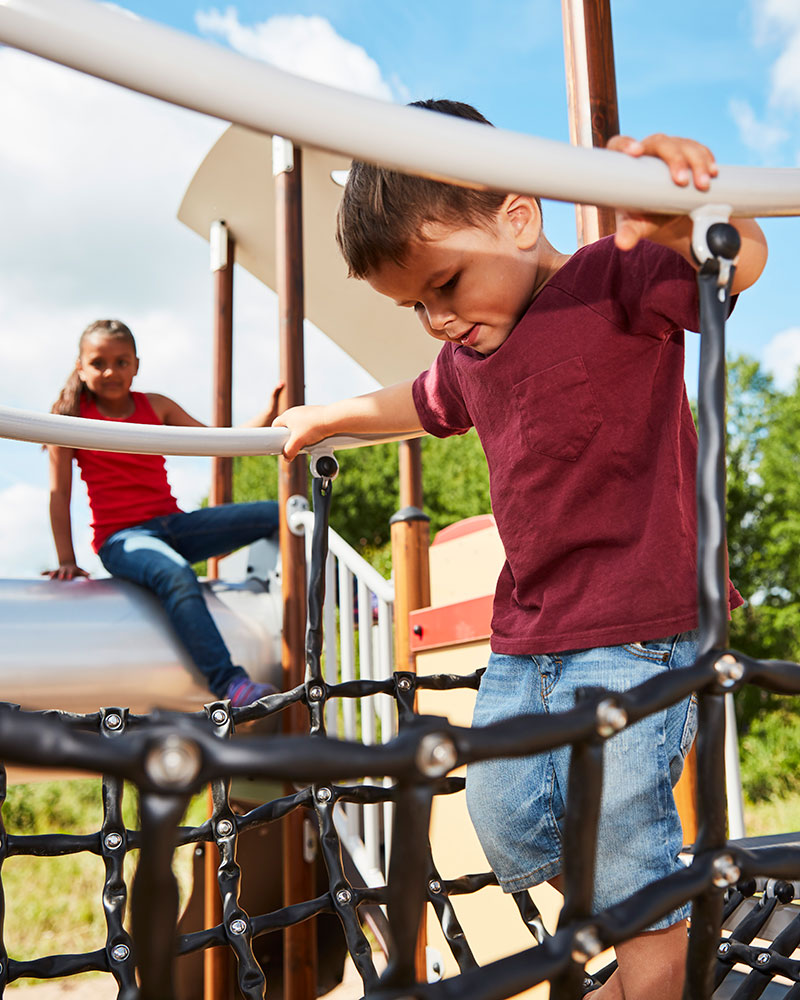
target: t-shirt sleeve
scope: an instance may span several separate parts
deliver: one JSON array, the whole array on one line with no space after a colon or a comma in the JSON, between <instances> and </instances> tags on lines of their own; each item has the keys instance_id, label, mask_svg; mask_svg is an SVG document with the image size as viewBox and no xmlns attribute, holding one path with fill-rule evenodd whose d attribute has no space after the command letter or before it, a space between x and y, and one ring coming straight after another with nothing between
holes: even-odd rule
<instances>
[{"instance_id":1,"label":"t-shirt sleeve","mask_svg":"<svg viewBox=\"0 0 800 1000\"><path fill-rule=\"evenodd\" d=\"M618 273L618 302L625 315L627 329L634 333L642 333L660 337L667 336L676 328L699 331L699 304L696 272L678 252L643 239L632 251L619 251L620 269Z\"/></svg>"},{"instance_id":2,"label":"t-shirt sleeve","mask_svg":"<svg viewBox=\"0 0 800 1000\"><path fill-rule=\"evenodd\" d=\"M457 434L465 434L472 426L472 421L467 410L461 391L453 356L453 350L449 344L444 344L430 369L419 375L413 384L413 400L424 430L437 437L445 437Z\"/></svg>"}]
</instances>

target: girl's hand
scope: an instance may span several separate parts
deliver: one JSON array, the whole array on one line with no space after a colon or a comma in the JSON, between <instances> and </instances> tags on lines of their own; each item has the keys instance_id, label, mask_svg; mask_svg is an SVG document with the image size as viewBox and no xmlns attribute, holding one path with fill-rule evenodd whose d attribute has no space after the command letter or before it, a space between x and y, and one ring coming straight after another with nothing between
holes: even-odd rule
<instances>
[{"instance_id":1,"label":"girl's hand","mask_svg":"<svg viewBox=\"0 0 800 1000\"><path fill-rule=\"evenodd\" d=\"M680 187L688 186L691 181L699 191L708 191L712 177L717 177L718 169L713 153L704 145L691 139L668 136L658 133L639 141L627 136L614 136L608 141L607 148L636 158L647 155L661 159L668 166L673 182ZM689 217L652 214L636 214L623 210L617 212L616 245L623 250L630 250L644 237L673 247L692 233Z\"/></svg>"},{"instance_id":2,"label":"girl's hand","mask_svg":"<svg viewBox=\"0 0 800 1000\"><path fill-rule=\"evenodd\" d=\"M270 407L258 414L253 418L239 426L261 428L270 427L275 419L279 411L279 397L286 384L280 380L272 391Z\"/></svg>"},{"instance_id":3,"label":"girl's hand","mask_svg":"<svg viewBox=\"0 0 800 1000\"><path fill-rule=\"evenodd\" d=\"M81 568L74 562L67 562L59 565L58 569L50 571L43 571L42 575L57 580L71 580L80 577L84 577L88 578L90 574Z\"/></svg>"},{"instance_id":4,"label":"girl's hand","mask_svg":"<svg viewBox=\"0 0 800 1000\"><path fill-rule=\"evenodd\" d=\"M264 415L264 422L262 426L267 427L272 425L279 412L279 396L285 386L285 382L281 379L276 385L272 392L270 406Z\"/></svg>"}]
</instances>

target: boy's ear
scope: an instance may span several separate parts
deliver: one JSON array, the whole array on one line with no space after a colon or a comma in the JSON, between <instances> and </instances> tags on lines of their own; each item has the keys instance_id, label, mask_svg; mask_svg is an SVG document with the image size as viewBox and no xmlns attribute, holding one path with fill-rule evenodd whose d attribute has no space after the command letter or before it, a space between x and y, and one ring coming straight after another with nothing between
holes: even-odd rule
<instances>
[{"instance_id":1,"label":"boy's ear","mask_svg":"<svg viewBox=\"0 0 800 1000\"><path fill-rule=\"evenodd\" d=\"M506 198L500 210L501 216L511 228L516 243L519 248L524 250L531 249L537 242L541 234L541 213L535 197L523 195L509 194Z\"/></svg>"}]
</instances>

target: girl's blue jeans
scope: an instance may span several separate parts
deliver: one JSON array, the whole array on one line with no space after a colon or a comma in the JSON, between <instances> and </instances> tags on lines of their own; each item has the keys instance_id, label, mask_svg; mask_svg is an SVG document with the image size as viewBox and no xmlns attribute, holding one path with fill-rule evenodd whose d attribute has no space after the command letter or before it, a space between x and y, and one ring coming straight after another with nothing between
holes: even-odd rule
<instances>
[{"instance_id":1,"label":"girl's blue jeans","mask_svg":"<svg viewBox=\"0 0 800 1000\"><path fill-rule=\"evenodd\" d=\"M209 689L218 697L224 696L232 680L247 676L243 668L234 665L223 639L207 608L199 583L191 565L206 558L223 555L259 539L274 536L278 529L278 505L273 500L211 507L188 513L180 512L153 519L115 533L104 542L98 554L105 568L114 576L133 581L150 589L160 600L172 624L196 665L206 678Z\"/></svg>"}]
</instances>

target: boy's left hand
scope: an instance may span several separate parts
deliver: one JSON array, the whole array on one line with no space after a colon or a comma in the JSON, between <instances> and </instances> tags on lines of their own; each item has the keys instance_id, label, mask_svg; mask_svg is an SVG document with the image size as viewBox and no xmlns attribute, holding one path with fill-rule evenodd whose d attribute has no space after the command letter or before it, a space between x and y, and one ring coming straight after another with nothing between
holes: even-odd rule
<instances>
[{"instance_id":1,"label":"boy's left hand","mask_svg":"<svg viewBox=\"0 0 800 1000\"><path fill-rule=\"evenodd\" d=\"M705 145L690 139L668 136L658 133L639 141L627 136L614 136L608 141L607 148L638 158L645 155L657 157L667 164L674 184L684 187L692 182L699 191L709 190L711 179L718 175L718 168L713 154ZM616 246L624 250L632 249L643 237L671 245L691 232L691 224L686 216L678 216L651 214L637 214L626 211L618 211L617 216Z\"/></svg>"}]
</instances>

